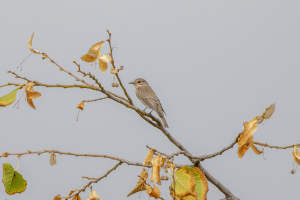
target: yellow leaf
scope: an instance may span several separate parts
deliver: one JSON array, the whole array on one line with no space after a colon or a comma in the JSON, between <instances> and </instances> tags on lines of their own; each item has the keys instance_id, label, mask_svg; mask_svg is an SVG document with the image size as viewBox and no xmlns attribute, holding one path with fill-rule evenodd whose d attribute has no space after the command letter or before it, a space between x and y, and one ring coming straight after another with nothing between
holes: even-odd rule
<instances>
[{"instance_id":1,"label":"yellow leaf","mask_svg":"<svg viewBox=\"0 0 300 200\"><path fill-rule=\"evenodd\" d=\"M34 32L33 32L29 39L28 44L28 46L31 52L38 54L40 54L42 53L38 51L33 49L32 46L32 41L34 34Z\"/></svg>"},{"instance_id":2,"label":"yellow leaf","mask_svg":"<svg viewBox=\"0 0 300 200\"><path fill-rule=\"evenodd\" d=\"M50 155L50 165L54 165L57 164L56 159L56 155L54 153ZM68 194L70 195L73 193ZM71 192L72 192L72 191L71 190ZM73 190L73 192L74 192L74 191Z\"/></svg>"},{"instance_id":3,"label":"yellow leaf","mask_svg":"<svg viewBox=\"0 0 300 200\"><path fill-rule=\"evenodd\" d=\"M5 107L11 104L15 101L17 93L17 92L20 87L18 87L13 91L0 98L0 107Z\"/></svg>"},{"instance_id":4,"label":"yellow leaf","mask_svg":"<svg viewBox=\"0 0 300 200\"><path fill-rule=\"evenodd\" d=\"M266 107L266 111L263 113L264 119L269 119L271 117L275 110L276 103L275 103L271 105L267 108Z\"/></svg>"},{"instance_id":5,"label":"yellow leaf","mask_svg":"<svg viewBox=\"0 0 300 200\"><path fill-rule=\"evenodd\" d=\"M159 155L152 161L153 168L152 166L152 174L150 180L151 181L153 181L159 185L161 185L160 172L162 157L163 156Z\"/></svg>"},{"instance_id":6,"label":"yellow leaf","mask_svg":"<svg viewBox=\"0 0 300 200\"><path fill-rule=\"evenodd\" d=\"M153 149L150 149L143 162L144 165L152 165L151 160L152 162L153 156Z\"/></svg>"},{"instance_id":7,"label":"yellow leaf","mask_svg":"<svg viewBox=\"0 0 300 200\"><path fill-rule=\"evenodd\" d=\"M84 102L83 101L79 104L78 104L76 108L78 108L82 110L84 109Z\"/></svg>"},{"instance_id":8,"label":"yellow leaf","mask_svg":"<svg viewBox=\"0 0 300 200\"><path fill-rule=\"evenodd\" d=\"M243 157L246 152L250 147L252 144L253 140L253 136L250 136L248 140L243 145L238 147L238 151L237 152L239 160Z\"/></svg>"},{"instance_id":9,"label":"yellow leaf","mask_svg":"<svg viewBox=\"0 0 300 200\"><path fill-rule=\"evenodd\" d=\"M41 97L41 94L39 92L35 91L33 91L34 83L32 82L28 83L25 86L26 95L28 104L34 109L36 109L33 103L32 99L35 99Z\"/></svg>"},{"instance_id":10,"label":"yellow leaf","mask_svg":"<svg viewBox=\"0 0 300 200\"><path fill-rule=\"evenodd\" d=\"M146 190L146 185L145 183L148 177L148 175L147 171L143 168L142 172L138 181L135 187L134 188L127 196L128 197L133 194L140 191Z\"/></svg>"},{"instance_id":11,"label":"yellow leaf","mask_svg":"<svg viewBox=\"0 0 300 200\"><path fill-rule=\"evenodd\" d=\"M95 192L97 191L92 190L90 194L88 199L86 200L100 200L100 199L97 193Z\"/></svg>"},{"instance_id":12,"label":"yellow leaf","mask_svg":"<svg viewBox=\"0 0 300 200\"><path fill-rule=\"evenodd\" d=\"M102 73L103 71L103 73L107 70L108 66L107 68L107 63L111 61L111 57L107 54L102 54L101 56L100 54L99 61L99 67Z\"/></svg>"},{"instance_id":13,"label":"yellow leaf","mask_svg":"<svg viewBox=\"0 0 300 200\"><path fill-rule=\"evenodd\" d=\"M258 119L256 116L254 119L249 122L244 122L244 129L240 136L238 143L239 148L240 147L244 145L249 138L249 137L253 135L253 134L257 129L257 123Z\"/></svg>"},{"instance_id":14,"label":"yellow leaf","mask_svg":"<svg viewBox=\"0 0 300 200\"><path fill-rule=\"evenodd\" d=\"M259 154L263 153L263 149L261 152L258 148L257 150L257 147L252 144L251 143L251 147L254 153L258 154L256 155L261 155Z\"/></svg>"},{"instance_id":15,"label":"yellow leaf","mask_svg":"<svg viewBox=\"0 0 300 200\"><path fill-rule=\"evenodd\" d=\"M296 147L295 145L293 152L292 152L294 160L294 161L300 165L300 156L299 152Z\"/></svg>"},{"instance_id":16,"label":"yellow leaf","mask_svg":"<svg viewBox=\"0 0 300 200\"><path fill-rule=\"evenodd\" d=\"M90 48L87 53L88 54L83 55L81 58L82 61L89 62L94 62L98 59L101 54L100 49L103 45L104 41L100 41L102 42L97 43Z\"/></svg>"},{"instance_id":17,"label":"yellow leaf","mask_svg":"<svg viewBox=\"0 0 300 200\"><path fill-rule=\"evenodd\" d=\"M160 197L161 193L160 189L158 188L154 185L153 184L153 189L148 185L147 184L147 188L146 192L150 197L154 197L156 199Z\"/></svg>"},{"instance_id":18,"label":"yellow leaf","mask_svg":"<svg viewBox=\"0 0 300 200\"><path fill-rule=\"evenodd\" d=\"M182 198L190 195L196 197L195 188L196 184L196 180L194 176L191 172L184 168L180 168L176 170L175 175L175 191L176 197ZM172 183L172 187L174 188L174 183ZM172 196L172 191L171 194Z\"/></svg>"}]
</instances>

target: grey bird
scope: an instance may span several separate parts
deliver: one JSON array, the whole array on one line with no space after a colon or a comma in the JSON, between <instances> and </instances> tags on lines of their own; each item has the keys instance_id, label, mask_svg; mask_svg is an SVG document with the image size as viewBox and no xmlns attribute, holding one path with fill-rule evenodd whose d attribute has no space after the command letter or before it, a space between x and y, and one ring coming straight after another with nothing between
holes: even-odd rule
<instances>
[{"instance_id":1,"label":"grey bird","mask_svg":"<svg viewBox=\"0 0 300 200\"><path fill-rule=\"evenodd\" d=\"M162 123L165 128L168 128L168 125L164 117L164 114L165 112L162 107L160 102L155 93L149 85L144 79L139 78L129 83L134 85L136 89L136 95L139 100L147 107L150 109L154 110L158 115Z\"/></svg>"}]
</instances>

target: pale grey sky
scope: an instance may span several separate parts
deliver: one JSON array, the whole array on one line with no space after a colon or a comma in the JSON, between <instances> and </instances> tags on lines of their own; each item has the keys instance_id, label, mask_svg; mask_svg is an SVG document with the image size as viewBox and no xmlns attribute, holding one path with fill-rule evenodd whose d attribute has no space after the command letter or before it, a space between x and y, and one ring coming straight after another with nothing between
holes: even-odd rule
<instances>
[{"instance_id":1,"label":"pale grey sky","mask_svg":"<svg viewBox=\"0 0 300 200\"><path fill-rule=\"evenodd\" d=\"M11 70L20 75L43 83L54 84L72 84L76 83L71 77L61 71L47 60L42 60L40 55L31 55L23 65L23 71L15 69L30 52L27 45L28 38L34 31L33 48L45 52L66 69L76 73L77 67L72 63L75 59L86 71L90 70L108 90L123 95L121 88L111 88L113 76L108 72L103 74L88 63L81 62L80 58L94 44L108 38L106 28L112 32L112 43L118 47L114 52L114 58L117 66L124 65L126 69L119 74L135 104L140 108L145 109L135 96L134 87L126 84L138 77L146 79L158 96L166 112L170 133L195 155L211 154L229 145L242 130L242 124L263 113L266 107L273 103L277 102L275 114L270 119L259 125L253 141L282 146L300 143L300 135L298 129L300 107L299 102L300 98L299 85L300 24L299 1L258 0L246 1L227 0L223 1L97 1L0 1L1 43L0 50L1 58L0 85L10 82L24 83L5 71ZM1 131L0 152L6 151L12 153L50 149L80 153L106 154L137 162L142 162L147 153L146 144L168 154L179 151L161 132L145 122L133 111L108 100L86 104L77 121L77 104L84 100L99 98L105 96L97 92L85 90L35 87L43 96L34 101L37 110L33 110L22 97L19 110L10 106L1 109ZM243 200L264 199L280 200L285 199L294 199L299 196L299 172L293 175L289 174L293 164L292 149L285 150L265 149L266 160L249 150L241 161L237 159L237 145L234 148L217 157L204 161L203 166L236 196ZM57 155L57 165L51 167L49 163L49 155L44 154L39 156L33 155L22 156L19 171L28 182L27 189L24 193L10 196L5 193L4 186L0 184L0 199L16 200L21 199L51 199L58 194L65 196L73 189L82 188L88 181L81 176L100 177L118 162L106 159L77 157ZM125 199L136 183L142 168L129 166L124 164L100 182L93 186L102 200L115 199ZM225 196L209 183L208 200L220 199ZM18 161L18 157L0 158L1 164L9 162L16 168ZM167 181L161 188L163 198L170 199ZM0 97L11 91L14 86L0 88ZM190 164L188 160L181 156L176 158L177 163ZM136 193L127 199L140 199ZM81 195L82 199L87 199L89 191ZM148 199L147 194L141 193L141 199ZM103 52L108 52L107 43L103 48ZM18 91L18 99L23 91Z\"/></svg>"}]
</instances>

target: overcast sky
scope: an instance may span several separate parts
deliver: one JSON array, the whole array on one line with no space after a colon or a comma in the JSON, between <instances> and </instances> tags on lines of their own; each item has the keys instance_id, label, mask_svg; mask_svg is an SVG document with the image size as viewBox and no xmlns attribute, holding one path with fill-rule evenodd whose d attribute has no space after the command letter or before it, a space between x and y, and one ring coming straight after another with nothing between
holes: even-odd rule
<instances>
[{"instance_id":1,"label":"overcast sky","mask_svg":"<svg viewBox=\"0 0 300 200\"><path fill-rule=\"evenodd\" d=\"M124 96L120 88L112 88L113 75L109 72L103 73L97 68L79 59L94 44L108 38L106 28L112 33L112 44L117 44L114 53L115 64L126 66L119 74L136 106L145 109L135 95L135 88L127 83L137 78L144 78L157 94L166 112L170 133L195 156L214 153L229 145L242 130L242 124L263 113L269 105L276 102L276 111L270 119L259 125L253 141L282 146L300 143L299 125L300 99L299 83L300 25L300 1L257 0L247 1L228 0L224 1L154 1L148 3L143 1L33 1L0 1L1 38L0 52L1 58L0 85L10 82L26 83L5 72L9 70L29 79L48 84L79 84L75 80L39 55L33 55L25 61L22 72L16 68L30 52L27 45L30 35L34 31L33 48L45 52L65 69L75 74L78 68L71 62L78 61L84 71L89 71L94 74L107 90ZM81 101L105 97L101 93L88 90L34 87L43 96L33 101L37 110L32 109L22 97L19 109L10 106L0 109L1 131L0 152L17 153L50 149L78 153L106 154L141 163L148 152L147 145L167 154L178 152L177 148L159 131L144 121L133 111L110 100L106 100L85 104L85 108L76 121L78 111L76 107ZM290 175L293 165L292 150L265 149L265 159L249 150L240 161L237 155L237 145L222 155L201 163L207 170L236 196L243 200L264 199L280 200L298 198L300 172ZM58 194L66 197L70 190L82 188L88 181L81 176L100 177L115 165L116 161L100 158L92 158L57 155L57 165L51 167L49 163L50 154L22 156L19 171L28 182L25 193L10 196L5 193L4 185L0 183L0 198L9 200L30 199L51 199ZM143 168L123 164L106 178L93 186L102 200L117 199L126 199L128 194L134 187ZM223 194L213 185L209 184L208 200L225 198ZM17 155L0 159L1 164L9 162L16 169L18 161ZM169 182L162 182L162 198L169 199ZM0 88L0 97L12 91L15 86ZM190 164L188 159L181 156L175 158L175 163ZM134 194L127 199L139 199L139 194ZM108 52L108 45L104 44L102 52ZM80 196L87 200L88 190ZM140 199L149 199L144 191ZM18 92L17 99L21 96L23 90Z\"/></svg>"}]
</instances>

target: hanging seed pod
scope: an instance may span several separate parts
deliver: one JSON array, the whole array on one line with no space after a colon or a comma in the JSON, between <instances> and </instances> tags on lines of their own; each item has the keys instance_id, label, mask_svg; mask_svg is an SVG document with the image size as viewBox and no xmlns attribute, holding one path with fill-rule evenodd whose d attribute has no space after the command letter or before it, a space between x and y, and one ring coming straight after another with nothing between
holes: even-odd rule
<instances>
[{"instance_id":1,"label":"hanging seed pod","mask_svg":"<svg viewBox=\"0 0 300 200\"><path fill-rule=\"evenodd\" d=\"M169 180L168 176L165 176L165 179L166 181Z\"/></svg>"},{"instance_id":2,"label":"hanging seed pod","mask_svg":"<svg viewBox=\"0 0 300 200\"><path fill-rule=\"evenodd\" d=\"M291 169L291 174L294 174L295 172L294 168L292 171Z\"/></svg>"},{"instance_id":3,"label":"hanging seed pod","mask_svg":"<svg viewBox=\"0 0 300 200\"><path fill-rule=\"evenodd\" d=\"M118 87L120 85L117 83L115 83L115 87Z\"/></svg>"},{"instance_id":4,"label":"hanging seed pod","mask_svg":"<svg viewBox=\"0 0 300 200\"><path fill-rule=\"evenodd\" d=\"M165 180L165 177L163 176L161 176L161 180Z\"/></svg>"}]
</instances>

